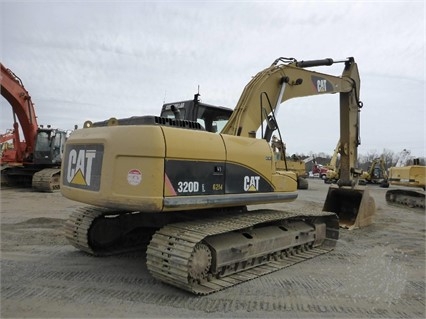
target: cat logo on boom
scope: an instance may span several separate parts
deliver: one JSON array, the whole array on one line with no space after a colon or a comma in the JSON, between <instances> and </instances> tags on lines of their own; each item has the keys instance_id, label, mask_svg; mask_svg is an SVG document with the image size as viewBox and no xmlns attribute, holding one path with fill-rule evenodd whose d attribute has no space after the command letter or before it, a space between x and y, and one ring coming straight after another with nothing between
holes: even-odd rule
<instances>
[{"instance_id":1,"label":"cat logo on boom","mask_svg":"<svg viewBox=\"0 0 426 319\"><path fill-rule=\"evenodd\" d=\"M316 92L321 93L332 92L333 90L333 86L331 82L327 81L327 79L314 75L311 76L312 83Z\"/></svg>"}]
</instances>

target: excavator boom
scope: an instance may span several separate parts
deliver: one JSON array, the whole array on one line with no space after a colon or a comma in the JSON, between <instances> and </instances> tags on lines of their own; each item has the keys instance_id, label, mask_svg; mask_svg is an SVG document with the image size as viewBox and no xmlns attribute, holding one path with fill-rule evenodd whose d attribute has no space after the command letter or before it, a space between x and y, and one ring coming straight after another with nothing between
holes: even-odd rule
<instances>
[{"instance_id":1,"label":"excavator boom","mask_svg":"<svg viewBox=\"0 0 426 319\"><path fill-rule=\"evenodd\" d=\"M297 62L292 62L288 64L277 64L282 60L277 60L268 68L258 73L246 86L227 124L220 133L238 136L250 136L251 132L256 132L260 127L264 120L266 120L265 116L277 110L280 104L292 98L324 94L344 92L352 92L354 85L354 81L351 77L343 78L306 70L298 66ZM356 75L355 79L359 80L355 63L350 64L351 59L346 62ZM269 102L272 99L273 104ZM316 65L323 65L319 63Z\"/></svg>"},{"instance_id":2,"label":"excavator boom","mask_svg":"<svg viewBox=\"0 0 426 319\"><path fill-rule=\"evenodd\" d=\"M345 62L345 68L341 77L334 76L303 69L303 67L330 65L334 63L332 59L297 62L293 61L287 64L277 64L284 59L278 59L268 68L258 73L245 88L228 122L221 132L223 134L228 134L236 136L249 136L258 130L264 122L268 120L268 115L275 113L281 103L292 98L325 94L340 93L340 122L341 174L341 179L348 181L352 179L351 168L356 167L357 155L357 147L360 143L359 132L359 114L362 104L359 100L360 79L357 65L352 57L340 62Z\"/></svg>"},{"instance_id":3,"label":"excavator boom","mask_svg":"<svg viewBox=\"0 0 426 319\"><path fill-rule=\"evenodd\" d=\"M352 57L336 63L345 63L342 75L338 77L303 69L308 67L332 65L335 61L328 59L296 62L298 61L281 58L275 61L270 67L258 73L245 88L231 117L221 133L239 136L253 136L260 127L263 133L262 123L266 122L266 132L270 131L270 127L276 128L275 114L281 103L291 98L336 93L340 93L340 138L335 150L339 150L340 159L338 187L331 186L324 206L324 210L332 211L338 214L341 219L341 225L350 229L371 224L375 213L374 199L361 187L357 186L355 179L362 173L357 167L357 148L360 143L360 112L363 105L359 99L360 91L360 79L357 65ZM270 132L262 135L269 142ZM339 199L344 197L344 201Z\"/></svg>"}]
</instances>

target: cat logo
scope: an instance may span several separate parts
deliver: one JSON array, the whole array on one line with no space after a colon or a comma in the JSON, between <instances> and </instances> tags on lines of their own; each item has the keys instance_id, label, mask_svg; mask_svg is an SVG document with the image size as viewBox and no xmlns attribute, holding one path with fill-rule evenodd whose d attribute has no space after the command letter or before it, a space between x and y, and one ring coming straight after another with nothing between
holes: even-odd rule
<instances>
[{"instance_id":1,"label":"cat logo","mask_svg":"<svg viewBox=\"0 0 426 319\"><path fill-rule=\"evenodd\" d=\"M314 87L315 92L320 93L330 92L330 94L333 90L333 84L326 79L318 76L312 75L314 76L311 76L312 83Z\"/></svg>"},{"instance_id":2,"label":"cat logo","mask_svg":"<svg viewBox=\"0 0 426 319\"><path fill-rule=\"evenodd\" d=\"M326 92L327 90L327 81L324 79L320 79L322 80L317 80L317 92Z\"/></svg>"},{"instance_id":3,"label":"cat logo","mask_svg":"<svg viewBox=\"0 0 426 319\"><path fill-rule=\"evenodd\" d=\"M99 190L103 151L103 145L97 144L93 144L91 145L71 145L66 148L63 164L64 164L63 173L64 171L63 181L64 185L80 188L91 190Z\"/></svg>"},{"instance_id":4,"label":"cat logo","mask_svg":"<svg viewBox=\"0 0 426 319\"><path fill-rule=\"evenodd\" d=\"M72 149L68 155L67 178L68 183L82 185L86 186L90 186L93 160L96 156L96 150L84 150L82 149L77 152L75 149Z\"/></svg>"},{"instance_id":5,"label":"cat logo","mask_svg":"<svg viewBox=\"0 0 426 319\"><path fill-rule=\"evenodd\" d=\"M244 179L244 191L255 192L259 190L259 186L260 176L245 176Z\"/></svg>"}]
</instances>

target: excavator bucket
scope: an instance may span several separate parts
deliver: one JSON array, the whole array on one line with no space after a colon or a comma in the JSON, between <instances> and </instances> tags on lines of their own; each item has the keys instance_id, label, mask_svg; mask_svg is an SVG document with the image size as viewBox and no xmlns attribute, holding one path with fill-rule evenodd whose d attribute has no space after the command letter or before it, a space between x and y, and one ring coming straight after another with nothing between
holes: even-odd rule
<instances>
[{"instance_id":1,"label":"excavator bucket","mask_svg":"<svg viewBox=\"0 0 426 319\"><path fill-rule=\"evenodd\" d=\"M332 185L329 189L323 208L323 211L333 212L337 214L339 218L339 226L350 230L367 226L372 223L376 210L374 198L370 196L368 189L359 187L342 186Z\"/></svg>"}]
</instances>

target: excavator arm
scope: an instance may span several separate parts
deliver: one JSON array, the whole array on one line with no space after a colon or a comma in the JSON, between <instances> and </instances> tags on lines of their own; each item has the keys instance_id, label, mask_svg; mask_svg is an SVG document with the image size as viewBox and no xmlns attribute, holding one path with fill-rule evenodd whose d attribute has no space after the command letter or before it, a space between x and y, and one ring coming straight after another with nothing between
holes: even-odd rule
<instances>
[{"instance_id":1,"label":"excavator arm","mask_svg":"<svg viewBox=\"0 0 426 319\"><path fill-rule=\"evenodd\" d=\"M20 124L26 143L26 154L18 155L18 161L22 161L26 156L34 151L34 144L37 133L38 125L33 103L32 103L30 95L23 85L21 80L10 70L0 63L1 69L1 76L0 80L1 86L1 95L11 104L14 116L16 115ZM15 132L18 132L18 123L15 119L14 128Z\"/></svg>"},{"instance_id":2,"label":"excavator arm","mask_svg":"<svg viewBox=\"0 0 426 319\"><path fill-rule=\"evenodd\" d=\"M346 183L352 178L357 158L357 147L360 143L359 134L359 114L362 104L359 100L360 80L357 65L353 58L335 62L331 59L298 62L292 59L279 58L270 67L258 73L246 86L227 124L220 133L246 137L253 136L261 127L263 133L263 124L266 120L266 132L263 137L269 140L271 135L270 131L277 127L274 118L280 104L292 98L325 94L340 93L340 144L337 148L341 150L341 172L340 179ZM331 64L345 62L345 67L341 77L339 77L303 69L307 67L333 65Z\"/></svg>"},{"instance_id":3,"label":"excavator arm","mask_svg":"<svg viewBox=\"0 0 426 319\"><path fill-rule=\"evenodd\" d=\"M338 155L340 152L340 139L337 143L336 148L334 149L332 157L328 165L326 165L329 170L337 170L337 161Z\"/></svg>"},{"instance_id":4,"label":"excavator arm","mask_svg":"<svg viewBox=\"0 0 426 319\"><path fill-rule=\"evenodd\" d=\"M357 148L360 143L360 111L363 103L359 101L360 89L360 79L357 65L353 58L335 62L331 59L304 61L299 62L294 59L279 58L268 68L258 73L246 86L227 124L220 133L246 137L255 137L257 130L261 129L262 137L269 142L273 131L278 128L275 115L281 103L292 98L325 94L340 93L339 113L340 117L340 136L337 148L340 154L340 162L339 179L336 186L331 185L322 210L334 212L339 216L341 226L350 229L370 225L376 210L374 200L369 194L367 190L358 186L357 182L362 171L356 168L357 160ZM329 66L335 63L344 63L344 69L341 76L335 76L308 70L304 68L320 66Z\"/></svg>"}]
</instances>

